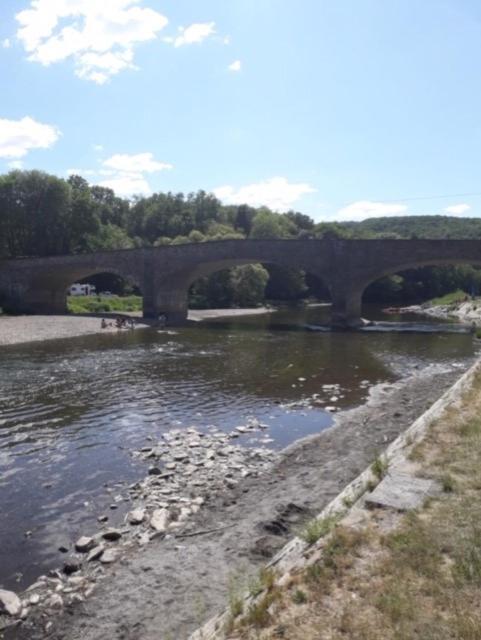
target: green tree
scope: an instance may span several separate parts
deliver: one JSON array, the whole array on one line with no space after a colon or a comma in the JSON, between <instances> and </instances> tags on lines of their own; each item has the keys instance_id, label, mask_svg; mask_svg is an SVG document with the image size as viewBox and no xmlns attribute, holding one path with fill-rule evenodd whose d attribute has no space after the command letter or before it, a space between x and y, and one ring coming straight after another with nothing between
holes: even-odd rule
<instances>
[{"instance_id":1,"label":"green tree","mask_svg":"<svg viewBox=\"0 0 481 640\"><path fill-rule=\"evenodd\" d=\"M269 275L269 280L266 289L265 294L268 299L275 300L282 300L286 301L299 299L303 297L307 294L308 289L305 278L305 273L301 270L281 267L277 265L268 265L266 268Z\"/></svg>"},{"instance_id":2,"label":"green tree","mask_svg":"<svg viewBox=\"0 0 481 640\"><path fill-rule=\"evenodd\" d=\"M112 224L105 224L100 226L100 227L95 234L90 234L85 237L85 241L89 251L114 250L129 249L134 248L135 244L132 238L130 238L124 229Z\"/></svg>"},{"instance_id":3,"label":"green tree","mask_svg":"<svg viewBox=\"0 0 481 640\"><path fill-rule=\"evenodd\" d=\"M250 234L250 238L265 239L286 238L296 236L296 230L295 225L287 217L276 214L265 208L258 211L252 222L252 226Z\"/></svg>"},{"instance_id":4,"label":"green tree","mask_svg":"<svg viewBox=\"0 0 481 640\"><path fill-rule=\"evenodd\" d=\"M240 307L246 307L260 305L264 300L266 286L269 278L269 274L265 268L260 264L251 264L232 268L230 278L233 289L233 300L234 304Z\"/></svg>"}]
</instances>

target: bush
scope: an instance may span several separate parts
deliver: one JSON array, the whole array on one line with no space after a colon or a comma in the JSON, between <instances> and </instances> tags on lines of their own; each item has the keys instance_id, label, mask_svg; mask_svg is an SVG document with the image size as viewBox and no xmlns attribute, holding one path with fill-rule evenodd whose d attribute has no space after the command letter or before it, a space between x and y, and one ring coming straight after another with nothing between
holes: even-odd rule
<instances>
[{"instance_id":1,"label":"bush","mask_svg":"<svg viewBox=\"0 0 481 640\"><path fill-rule=\"evenodd\" d=\"M133 295L124 297L116 296L69 296L67 303L67 308L72 313L97 313L120 312L133 312L142 310L142 297Z\"/></svg>"}]
</instances>

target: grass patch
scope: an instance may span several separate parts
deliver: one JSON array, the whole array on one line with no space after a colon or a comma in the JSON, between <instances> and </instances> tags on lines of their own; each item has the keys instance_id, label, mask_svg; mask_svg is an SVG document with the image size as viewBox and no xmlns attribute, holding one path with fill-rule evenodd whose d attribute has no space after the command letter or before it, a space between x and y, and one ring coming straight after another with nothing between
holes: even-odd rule
<instances>
[{"instance_id":1,"label":"grass patch","mask_svg":"<svg viewBox=\"0 0 481 640\"><path fill-rule=\"evenodd\" d=\"M273 588L275 581L275 572L270 568L264 567L259 570L258 575L249 581L248 590L249 595L253 597L257 596L265 590L269 590Z\"/></svg>"},{"instance_id":2,"label":"grass patch","mask_svg":"<svg viewBox=\"0 0 481 640\"><path fill-rule=\"evenodd\" d=\"M386 459L378 455L371 466L371 470L378 480L382 480L385 476L388 470L388 463Z\"/></svg>"},{"instance_id":3,"label":"grass patch","mask_svg":"<svg viewBox=\"0 0 481 640\"><path fill-rule=\"evenodd\" d=\"M315 518L306 523L306 524L299 534L300 538L310 545L314 544L316 542L321 538L327 535L334 527L339 518L335 516L330 516L323 518Z\"/></svg>"},{"instance_id":4,"label":"grass patch","mask_svg":"<svg viewBox=\"0 0 481 640\"><path fill-rule=\"evenodd\" d=\"M450 493L456 490L456 481L454 477L449 473L445 473L441 476L440 480L442 487L443 491L447 493Z\"/></svg>"},{"instance_id":5,"label":"grass patch","mask_svg":"<svg viewBox=\"0 0 481 640\"><path fill-rule=\"evenodd\" d=\"M304 604L307 602L307 594L301 589L297 589L293 592L292 596L292 600L294 603L299 605Z\"/></svg>"},{"instance_id":6,"label":"grass patch","mask_svg":"<svg viewBox=\"0 0 481 640\"><path fill-rule=\"evenodd\" d=\"M133 295L129 296L119 296L114 295L110 296L69 296L67 299L67 307L69 312L74 313L92 313L115 312L134 312L142 310L142 297Z\"/></svg>"},{"instance_id":7,"label":"grass patch","mask_svg":"<svg viewBox=\"0 0 481 640\"><path fill-rule=\"evenodd\" d=\"M439 297L434 298L428 301L429 305L434 306L441 306L453 304L457 304L464 301L468 295L465 291L459 289Z\"/></svg>"}]
</instances>

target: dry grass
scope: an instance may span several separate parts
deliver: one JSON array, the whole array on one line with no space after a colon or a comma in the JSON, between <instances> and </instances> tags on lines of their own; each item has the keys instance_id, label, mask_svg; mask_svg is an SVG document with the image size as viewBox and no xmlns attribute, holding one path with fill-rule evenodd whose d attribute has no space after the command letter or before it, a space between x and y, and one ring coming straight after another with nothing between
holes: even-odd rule
<instances>
[{"instance_id":1,"label":"dry grass","mask_svg":"<svg viewBox=\"0 0 481 640\"><path fill-rule=\"evenodd\" d=\"M437 478L445 491L438 500L432 500L419 511L400 516L384 511L374 511L369 525L354 529L339 525L326 537L321 560L296 575L282 589L273 585L263 598L261 608L251 612L244 626L237 627L232 638L267 640L282 638L290 640L481 640L481 375L460 407L449 411L430 430L424 441L415 448L414 460L421 461L423 476Z\"/></svg>"}]
</instances>

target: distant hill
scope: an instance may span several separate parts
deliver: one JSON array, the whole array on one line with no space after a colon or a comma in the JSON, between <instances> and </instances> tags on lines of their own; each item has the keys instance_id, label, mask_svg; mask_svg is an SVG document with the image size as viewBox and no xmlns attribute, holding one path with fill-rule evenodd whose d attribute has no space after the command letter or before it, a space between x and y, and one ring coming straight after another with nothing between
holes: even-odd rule
<instances>
[{"instance_id":1,"label":"distant hill","mask_svg":"<svg viewBox=\"0 0 481 640\"><path fill-rule=\"evenodd\" d=\"M339 223L339 226L344 228L350 236L358 237L387 236L391 237L410 238L415 237L436 239L445 238L458 239L481 238L481 219L475 218L464 218L452 216L445 216L421 215L419 216L405 216L372 218L359 222L353 222Z\"/></svg>"}]
</instances>

